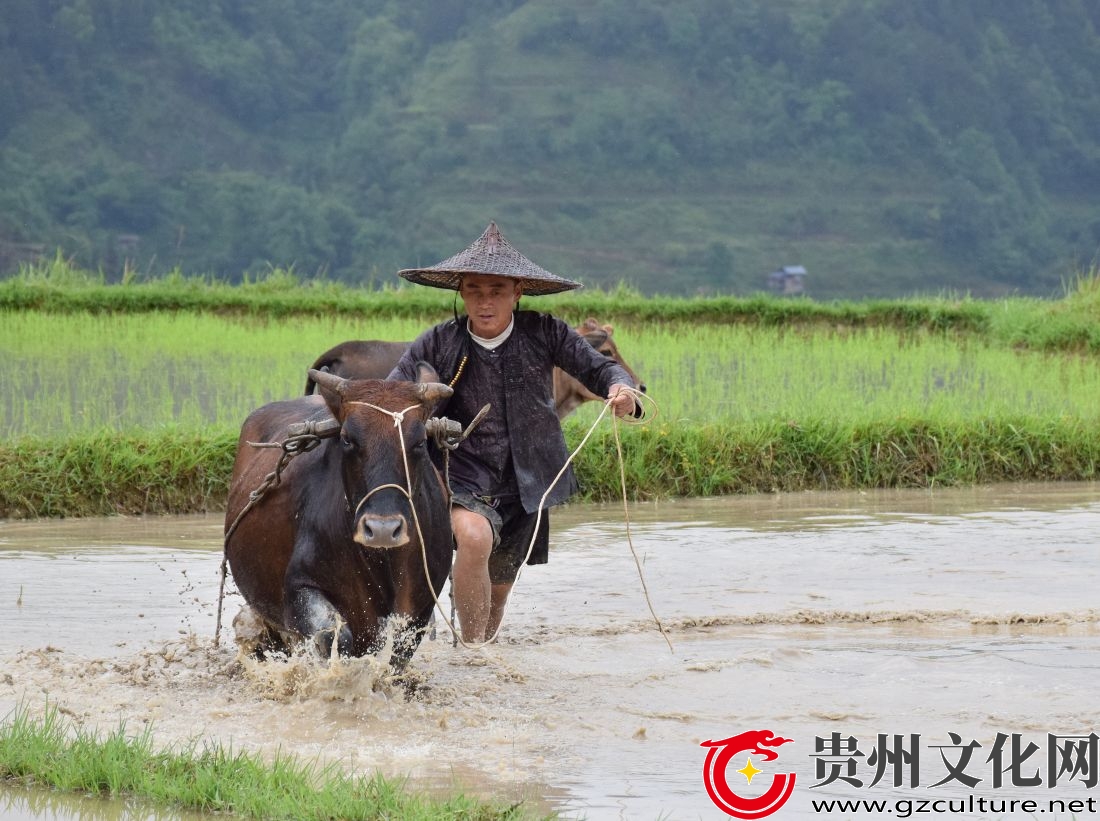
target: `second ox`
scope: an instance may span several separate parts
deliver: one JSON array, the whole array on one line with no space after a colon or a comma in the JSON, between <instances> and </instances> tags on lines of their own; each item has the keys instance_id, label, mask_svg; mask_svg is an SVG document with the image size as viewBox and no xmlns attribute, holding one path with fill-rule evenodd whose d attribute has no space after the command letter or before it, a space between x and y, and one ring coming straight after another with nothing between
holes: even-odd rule
<instances>
[{"instance_id":1,"label":"second ox","mask_svg":"<svg viewBox=\"0 0 1100 821\"><path fill-rule=\"evenodd\" d=\"M226 517L226 556L238 589L261 622L260 648L281 649L302 639L313 642L321 654L361 655L381 649L386 621L397 616L404 625L394 640L393 663L400 667L414 653L452 564L452 537L447 490L429 456L427 422L436 403L453 392L425 368L418 383L344 379L331 373L310 372L321 394L271 403L253 412L243 425L231 480ZM315 448L299 452L282 466L277 483L265 483L281 463L283 448L256 448L253 443L285 442L301 422L326 431ZM259 488L260 498L249 506Z\"/></svg>"},{"instance_id":2,"label":"second ox","mask_svg":"<svg viewBox=\"0 0 1100 821\"><path fill-rule=\"evenodd\" d=\"M374 340L351 340L339 344L319 356L312 365L313 369L349 378L385 379L411 343ZM559 420L563 419L585 402L603 400L589 391L580 381L556 367L553 373L553 388L555 407ZM590 318L574 329L594 348L626 369L641 391L645 392L645 385L624 361L612 337L612 327ZM305 394L311 394L315 389L315 382L311 376L305 387Z\"/></svg>"}]
</instances>

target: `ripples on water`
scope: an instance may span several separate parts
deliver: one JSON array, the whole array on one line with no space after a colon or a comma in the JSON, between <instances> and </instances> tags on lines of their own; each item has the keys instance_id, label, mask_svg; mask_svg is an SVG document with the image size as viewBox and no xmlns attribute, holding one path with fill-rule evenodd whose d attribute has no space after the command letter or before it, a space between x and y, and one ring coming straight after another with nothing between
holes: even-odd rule
<instances>
[{"instance_id":1,"label":"ripples on water","mask_svg":"<svg viewBox=\"0 0 1100 821\"><path fill-rule=\"evenodd\" d=\"M37 708L47 697L74 720L106 729L152 724L155 738L166 745L209 737L241 750L286 751L337 762L351 771L407 775L415 787L444 792L457 788L589 818L719 818L702 782L703 742L763 727L794 740L777 763L797 772L799 787L778 818L811 817L811 798L958 798L960 789L892 788L816 787L814 742L835 732L856 737L869 753L878 734L920 734L924 744L944 744L951 731L989 747L998 733L1019 733L1042 745L1048 733L1090 733L1099 726L1095 694L1100 638L1098 533L1100 491L1095 485L1071 484L925 492L809 493L632 506L629 532L672 652L650 618L619 506L576 506L554 512L551 564L523 571L498 645L481 652L453 648L445 626L419 650L411 669L420 686L416 698L406 699L375 658L324 665L301 658L263 664L237 658L231 639L213 647L222 525L219 517L0 523L0 713L21 701ZM1078 783L1058 790L1016 788L1011 796L985 790L988 797L1088 797ZM924 749L922 786L942 777L936 749ZM241 604L234 594L227 601L226 624ZM19 799L0 792L12 815Z\"/></svg>"}]
</instances>

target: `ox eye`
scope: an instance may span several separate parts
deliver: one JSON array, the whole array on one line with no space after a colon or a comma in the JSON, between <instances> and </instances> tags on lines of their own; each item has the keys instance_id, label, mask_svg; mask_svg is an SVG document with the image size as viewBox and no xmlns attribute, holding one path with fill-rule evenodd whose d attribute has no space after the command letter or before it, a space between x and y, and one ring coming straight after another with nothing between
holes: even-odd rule
<instances>
[{"instance_id":1,"label":"ox eye","mask_svg":"<svg viewBox=\"0 0 1100 821\"><path fill-rule=\"evenodd\" d=\"M345 433L341 433L340 440L340 445L345 452L351 452L356 450L356 445Z\"/></svg>"}]
</instances>

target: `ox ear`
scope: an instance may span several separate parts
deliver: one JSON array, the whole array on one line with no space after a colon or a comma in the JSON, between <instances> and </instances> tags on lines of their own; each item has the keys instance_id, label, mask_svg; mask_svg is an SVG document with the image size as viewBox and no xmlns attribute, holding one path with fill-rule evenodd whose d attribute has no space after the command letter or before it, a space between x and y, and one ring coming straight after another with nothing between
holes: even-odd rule
<instances>
[{"instance_id":1,"label":"ox ear","mask_svg":"<svg viewBox=\"0 0 1100 821\"><path fill-rule=\"evenodd\" d=\"M594 348L598 349L608 341L609 334L606 330L600 329L591 329L584 334L584 339Z\"/></svg>"},{"instance_id":2,"label":"ox ear","mask_svg":"<svg viewBox=\"0 0 1100 821\"><path fill-rule=\"evenodd\" d=\"M417 383L436 383L441 381L438 373L433 366L422 360L417 362L415 366Z\"/></svg>"},{"instance_id":3,"label":"ox ear","mask_svg":"<svg viewBox=\"0 0 1100 821\"><path fill-rule=\"evenodd\" d=\"M308 372L309 377L317 384L324 394L332 395L334 394L338 397L342 397L347 384L348 380L326 371L311 369Z\"/></svg>"}]
</instances>

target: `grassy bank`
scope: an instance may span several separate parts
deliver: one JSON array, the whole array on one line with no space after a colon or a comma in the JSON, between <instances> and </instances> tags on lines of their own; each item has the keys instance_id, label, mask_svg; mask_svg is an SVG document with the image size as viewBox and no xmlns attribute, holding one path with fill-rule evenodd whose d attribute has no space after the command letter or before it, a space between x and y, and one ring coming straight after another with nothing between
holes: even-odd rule
<instances>
[{"instance_id":1,"label":"grassy bank","mask_svg":"<svg viewBox=\"0 0 1100 821\"><path fill-rule=\"evenodd\" d=\"M628 491L637 499L819 489L933 487L1020 481L1092 480L1100 463L1100 429L1077 419L1000 419L951 421L908 419L855 423L830 421L717 424L688 428L668 424L632 431L622 441ZM611 480L618 474L618 458L609 434L594 438L578 464L578 474L588 500L620 499L621 491Z\"/></svg>"},{"instance_id":2,"label":"grassy bank","mask_svg":"<svg viewBox=\"0 0 1100 821\"><path fill-rule=\"evenodd\" d=\"M437 819L463 819L473 821L535 817L520 806L500 806L460 796L440 801L409 794L399 785L379 777L356 779L330 767L323 768L286 756L267 762L256 756L207 745L165 750L154 749L149 728L136 735L128 734L124 725L103 736L67 722L51 707L40 720L19 709L0 725L0 780L94 796L133 797L159 807L228 814L241 818L304 821L339 818L349 821L390 818L430 821Z\"/></svg>"},{"instance_id":3,"label":"grassy bank","mask_svg":"<svg viewBox=\"0 0 1100 821\"><path fill-rule=\"evenodd\" d=\"M215 434L169 431L152 434L123 434L108 432L58 439L24 438L12 444L0 444L0 518L101 516L118 514L187 513L223 510L238 432L226 430Z\"/></svg>"},{"instance_id":4,"label":"grassy bank","mask_svg":"<svg viewBox=\"0 0 1100 821\"><path fill-rule=\"evenodd\" d=\"M779 421L690 425L657 421L651 426L621 431L628 493L633 500L811 489L930 487L1013 481L1095 480L1100 477L1100 424L1072 417L1007 417L963 420L900 419L864 422L825 420L802 422ZM134 435L104 433L55 441L29 439L0 446L0 518L179 513L223 511L237 432L226 430L208 434L169 432ZM617 453L611 430L601 427L574 462L583 488L577 501L607 501L621 498ZM568 440L578 443L584 430L579 423L567 426Z\"/></svg>"},{"instance_id":5,"label":"grassy bank","mask_svg":"<svg viewBox=\"0 0 1100 821\"><path fill-rule=\"evenodd\" d=\"M1100 352L1100 271L1093 269L1067 274L1063 299L1010 298L980 301L961 294L907 299L821 302L761 295L750 297L701 296L648 298L628 288L590 289L527 300L530 305L578 323L589 314L644 324L668 322L864 328L875 327L968 334L1001 344L1042 350L1078 350ZM186 311L257 317L376 317L411 318L426 323L443 319L452 311L453 293L407 286L394 276L394 286L371 291L324 280L301 280L294 272L275 268L266 275L237 285L178 272L152 279L130 274L122 283L107 284L100 274L76 269L60 257L21 269L19 275L0 282L0 310L37 310L58 313L138 313Z\"/></svg>"}]
</instances>

